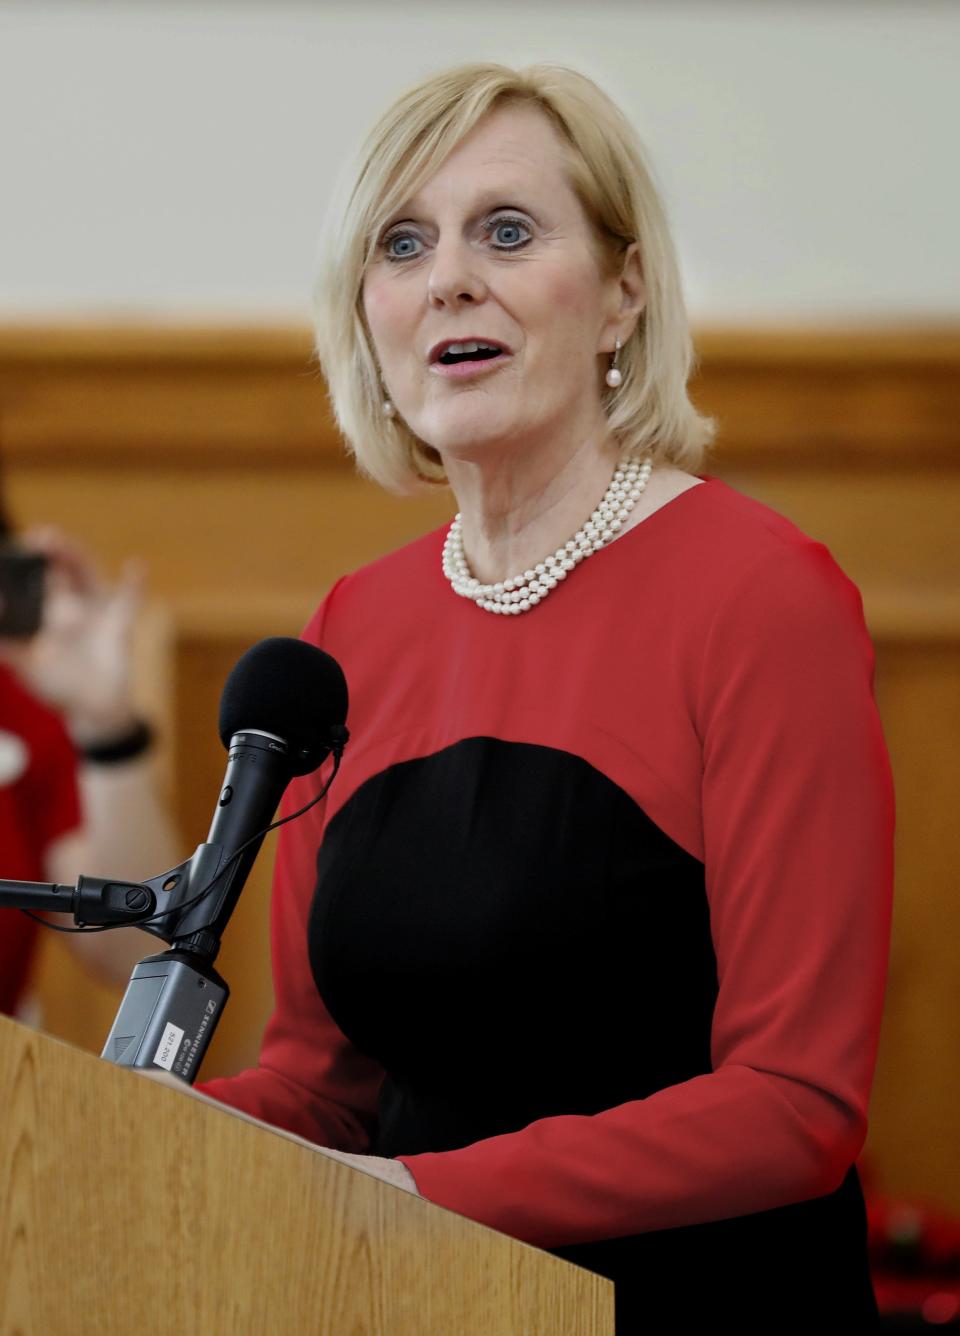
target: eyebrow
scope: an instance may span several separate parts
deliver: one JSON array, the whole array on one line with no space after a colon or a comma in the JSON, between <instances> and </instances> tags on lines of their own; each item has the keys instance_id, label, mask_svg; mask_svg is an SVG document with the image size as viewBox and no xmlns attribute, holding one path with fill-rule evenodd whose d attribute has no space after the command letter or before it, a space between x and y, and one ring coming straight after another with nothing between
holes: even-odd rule
<instances>
[{"instance_id":1,"label":"eyebrow","mask_svg":"<svg viewBox=\"0 0 960 1336\"><path fill-rule=\"evenodd\" d=\"M502 209L520 208L536 222L540 221L527 205L507 202L512 199L517 200L522 199L527 192L525 187L506 186L485 190L478 197L468 221L472 222L484 214ZM406 202L392 214L390 219L381 228L380 235L400 223L417 221L416 215L410 202Z\"/></svg>"}]
</instances>

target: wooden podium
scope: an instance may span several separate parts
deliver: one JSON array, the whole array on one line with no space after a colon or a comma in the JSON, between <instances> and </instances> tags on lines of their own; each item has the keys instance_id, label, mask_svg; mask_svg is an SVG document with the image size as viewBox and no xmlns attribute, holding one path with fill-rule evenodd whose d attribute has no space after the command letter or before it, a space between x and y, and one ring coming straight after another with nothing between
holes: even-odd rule
<instances>
[{"instance_id":1,"label":"wooden podium","mask_svg":"<svg viewBox=\"0 0 960 1336\"><path fill-rule=\"evenodd\" d=\"M0 1336L97 1336L196 1333L241 1333L340 1336L613 1336L613 1285L609 1281L406 1192L205 1100L196 1100L0 1016Z\"/></svg>"}]
</instances>

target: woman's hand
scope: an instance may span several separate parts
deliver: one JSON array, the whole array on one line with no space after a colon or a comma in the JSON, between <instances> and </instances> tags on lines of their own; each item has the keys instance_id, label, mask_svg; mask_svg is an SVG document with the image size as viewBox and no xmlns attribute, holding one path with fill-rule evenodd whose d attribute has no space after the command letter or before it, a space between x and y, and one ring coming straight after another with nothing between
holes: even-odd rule
<instances>
[{"instance_id":1,"label":"woman's hand","mask_svg":"<svg viewBox=\"0 0 960 1336\"><path fill-rule=\"evenodd\" d=\"M325 1155L340 1161L374 1176L386 1182L419 1196L419 1191L411 1173L400 1161L388 1158L343 1152L320 1146L320 1151Z\"/></svg>"},{"instance_id":2,"label":"woman's hand","mask_svg":"<svg viewBox=\"0 0 960 1336\"><path fill-rule=\"evenodd\" d=\"M23 548L46 555L48 563L42 626L26 647L19 668L37 694L64 713L76 743L90 746L127 733L137 719L131 691L131 658L133 626L142 600L145 569L140 561L128 560L119 583L111 585L104 581L88 551L53 526L43 526L24 532L19 542Z\"/></svg>"},{"instance_id":3,"label":"woman's hand","mask_svg":"<svg viewBox=\"0 0 960 1336\"><path fill-rule=\"evenodd\" d=\"M133 1068L137 1073L163 1085L167 1085L261 1126L272 1132L286 1137L334 1159L374 1176L387 1183L419 1196L419 1191L411 1173L401 1162L389 1158L344 1152L326 1147L318 1147L297 1136L216 1101L202 1092L195 1090L185 1081L164 1070L153 1068L147 1069Z\"/></svg>"}]
</instances>

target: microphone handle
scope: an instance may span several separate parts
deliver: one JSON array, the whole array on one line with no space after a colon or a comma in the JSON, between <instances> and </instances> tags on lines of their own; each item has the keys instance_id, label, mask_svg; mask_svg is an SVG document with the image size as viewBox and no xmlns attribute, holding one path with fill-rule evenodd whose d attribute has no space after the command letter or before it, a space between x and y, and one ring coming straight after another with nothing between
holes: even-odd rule
<instances>
[{"instance_id":1,"label":"microphone handle","mask_svg":"<svg viewBox=\"0 0 960 1336\"><path fill-rule=\"evenodd\" d=\"M240 856L232 860L223 873L213 877L209 896L188 911L176 923L175 938L181 941L203 931L219 941L236 904L291 775L287 744L275 736L256 730L246 730L232 736L224 780L206 842L208 847L219 846L228 857L239 845L250 843Z\"/></svg>"}]
</instances>

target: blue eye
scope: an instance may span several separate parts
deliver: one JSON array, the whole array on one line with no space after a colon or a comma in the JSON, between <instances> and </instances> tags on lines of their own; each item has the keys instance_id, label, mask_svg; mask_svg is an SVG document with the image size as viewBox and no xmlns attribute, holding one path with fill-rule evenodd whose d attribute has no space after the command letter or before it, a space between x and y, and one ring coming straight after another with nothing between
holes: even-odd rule
<instances>
[{"instance_id":1,"label":"blue eye","mask_svg":"<svg viewBox=\"0 0 960 1336\"><path fill-rule=\"evenodd\" d=\"M397 252L390 249L394 243L412 242L416 242L416 238L408 233L398 233L386 239L384 243L386 250L387 258L391 260L405 260L416 254L416 251Z\"/></svg>"},{"instance_id":2,"label":"blue eye","mask_svg":"<svg viewBox=\"0 0 960 1336\"><path fill-rule=\"evenodd\" d=\"M521 231L529 233L529 229L525 223L518 219L499 219L494 222L493 229L495 235L505 229L515 232ZM519 248L531 239L529 235L525 237L518 235L513 242L508 241L496 247L500 249L512 250Z\"/></svg>"}]
</instances>

